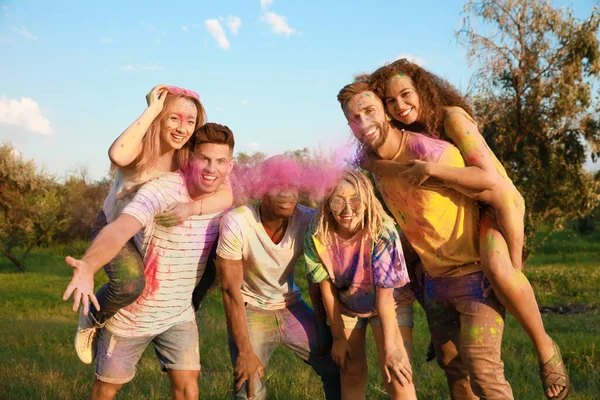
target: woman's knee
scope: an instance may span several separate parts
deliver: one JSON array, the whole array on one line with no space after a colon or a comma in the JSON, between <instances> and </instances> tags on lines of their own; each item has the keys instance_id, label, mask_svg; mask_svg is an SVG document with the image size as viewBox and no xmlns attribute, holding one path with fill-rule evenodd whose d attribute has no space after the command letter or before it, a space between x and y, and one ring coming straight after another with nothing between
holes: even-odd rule
<instances>
[{"instance_id":1,"label":"woman's knee","mask_svg":"<svg viewBox=\"0 0 600 400\"><path fill-rule=\"evenodd\" d=\"M363 362L360 361L356 362L347 362L345 368L340 370L341 372L341 377L345 384L349 382L354 382L357 386L366 384L368 373L368 368L366 360Z\"/></svg>"}]
</instances>

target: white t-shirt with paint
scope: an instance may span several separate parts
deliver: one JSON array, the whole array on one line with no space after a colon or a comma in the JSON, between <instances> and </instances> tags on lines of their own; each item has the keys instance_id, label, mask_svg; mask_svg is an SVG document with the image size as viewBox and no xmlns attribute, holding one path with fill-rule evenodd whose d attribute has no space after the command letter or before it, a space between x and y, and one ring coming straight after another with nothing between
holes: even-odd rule
<instances>
[{"instance_id":1,"label":"white t-shirt with paint","mask_svg":"<svg viewBox=\"0 0 600 400\"><path fill-rule=\"evenodd\" d=\"M128 337L139 337L157 335L177 324L194 321L195 315L191 300L193 291L203 274L210 250L217 239L220 221L223 213L191 217L182 224L174 227L165 227L155 224L153 216L164 211L173 202L191 202L182 174L176 173L167 173L143 185L122 212L135 217L144 227L134 238L136 246L142 255L144 262L146 286L141 296L132 304L122 309L112 318L107 321L106 326L114 335Z\"/></svg>"},{"instance_id":2,"label":"white t-shirt with paint","mask_svg":"<svg viewBox=\"0 0 600 400\"><path fill-rule=\"evenodd\" d=\"M221 228L217 250L217 255L227 260L243 260L244 280L241 288L244 300L247 303L266 310L274 310L281 309L301 299L300 291L294 282L294 272L296 264L303 252L304 237L314 214L315 210L298 204L290 219L284 236L280 243L275 244L266 232L261 222L259 212L259 205L246 205L229 211L222 219Z\"/></svg>"}]
</instances>

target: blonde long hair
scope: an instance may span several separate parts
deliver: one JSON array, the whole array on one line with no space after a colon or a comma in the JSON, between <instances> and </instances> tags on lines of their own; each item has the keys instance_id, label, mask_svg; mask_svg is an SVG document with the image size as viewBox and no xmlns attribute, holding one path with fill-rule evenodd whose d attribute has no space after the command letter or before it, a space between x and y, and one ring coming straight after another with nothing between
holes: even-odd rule
<instances>
[{"instance_id":1,"label":"blonde long hair","mask_svg":"<svg viewBox=\"0 0 600 400\"><path fill-rule=\"evenodd\" d=\"M144 173L150 171L155 167L160 155L160 134L162 123L169 115L175 103L179 98L183 98L194 103L197 110L197 115L194 133L181 149L175 150L175 156L179 167L187 165L193 149L193 139L199 128L203 126L206 120L206 115L204 107L198 99L185 93L181 93L176 95L166 92L166 96L163 108L159 115L155 118L146 132L142 140L142 149L140 153L131 164L135 172L134 176L138 177Z\"/></svg>"},{"instance_id":2,"label":"blonde long hair","mask_svg":"<svg viewBox=\"0 0 600 400\"><path fill-rule=\"evenodd\" d=\"M393 225L394 221L384 210L381 204L374 194L373 186L367 177L359 171L347 169L343 171L339 180L320 204L316 217L316 224L315 237L323 243L328 243L328 232L334 228L337 223L332 214L329 203L337 187L344 182L349 183L356 191L365 207L364 216L360 229L366 230L367 234L375 241L385 229L385 224L389 223Z\"/></svg>"}]
</instances>

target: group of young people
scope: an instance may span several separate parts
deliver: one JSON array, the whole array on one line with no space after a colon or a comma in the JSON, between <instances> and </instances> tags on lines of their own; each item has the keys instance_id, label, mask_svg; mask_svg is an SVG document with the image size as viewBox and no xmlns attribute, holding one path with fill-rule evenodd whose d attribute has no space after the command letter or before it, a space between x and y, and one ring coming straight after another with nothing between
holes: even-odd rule
<instances>
[{"instance_id":1,"label":"group of young people","mask_svg":"<svg viewBox=\"0 0 600 400\"><path fill-rule=\"evenodd\" d=\"M81 310L75 342L76 353L85 364L97 360L91 399L111 399L135 374L137 361L151 341L162 369L168 373L174 399L198 398L199 340L194 311L215 281L215 272L221 287L233 373L233 398L266 398L264 371L274 350L281 345L292 350L320 376L326 399L364 399L367 379L366 330L370 324L386 389L391 399L417 398L411 364L413 305L415 297L425 310L438 363L445 373L452 399L513 399L511 385L505 380L500 351L506 308L528 333L536 351L545 397L564 400L571 386L557 344L546 334L531 285L522 272L524 201L477 129L471 107L451 84L404 58L356 79L340 91L338 100L359 147L360 165L368 174L350 166L339 171L316 210L298 204L305 183L302 164L284 156L271 157L262 164L252 196L256 201L234 207L234 134L225 126L208 122L197 92L170 86L158 85L147 96L148 108L113 144L108 152L115 169L115 183L94 226L94 240L81 260L66 257L75 272L62 298L73 296L73 311ZM294 281L295 268L305 268L313 309L305 303ZM103 266L110 280L94 295L94 274ZM376 187L392 216L388 215L376 196Z\"/></svg>"}]
</instances>

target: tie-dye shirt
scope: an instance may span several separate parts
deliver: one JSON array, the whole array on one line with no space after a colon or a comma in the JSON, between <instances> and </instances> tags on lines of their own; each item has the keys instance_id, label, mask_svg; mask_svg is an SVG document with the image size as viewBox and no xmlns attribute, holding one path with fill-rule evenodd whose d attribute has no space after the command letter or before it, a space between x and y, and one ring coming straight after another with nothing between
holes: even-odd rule
<instances>
[{"instance_id":1,"label":"tie-dye shirt","mask_svg":"<svg viewBox=\"0 0 600 400\"><path fill-rule=\"evenodd\" d=\"M260 219L259 205L246 205L232 210L225 215L222 220L217 251L217 255L227 260L242 260L244 274L244 278L241 290L245 302L254 306L268 310L274 310L281 309L301 299L301 294L294 281L294 272L298 261L303 252L304 237L314 214L315 210L298 204L289 220L283 239L278 244L274 243L265 230Z\"/></svg>"},{"instance_id":2,"label":"tie-dye shirt","mask_svg":"<svg viewBox=\"0 0 600 400\"><path fill-rule=\"evenodd\" d=\"M397 305L403 301L406 297L399 288L405 286L409 281L406 265L398 233L391 223L385 224L385 229L375 242L371 238L363 229L350 239L344 240L333 232L329 233L328 242L324 243L315 236L315 226L314 221L305 238L305 247L304 254L308 278L311 282L318 283L330 279L336 288L339 301L343 314L360 317L369 317L376 314L376 288L396 288L394 295Z\"/></svg>"},{"instance_id":3,"label":"tie-dye shirt","mask_svg":"<svg viewBox=\"0 0 600 400\"><path fill-rule=\"evenodd\" d=\"M428 182L421 186L416 186L395 176L375 176L375 180L388 208L408 240L419 256L427 272L433 277L452 276L461 276L480 271L479 240L478 236L479 210L477 202L454 189L441 186L427 186ZM418 133L403 131L400 145L398 151L392 160L401 163L416 159L454 167L465 168L465 162L459 150L453 144Z\"/></svg>"}]
</instances>

